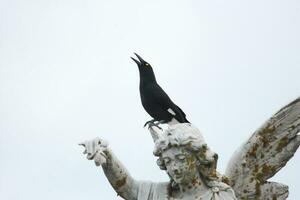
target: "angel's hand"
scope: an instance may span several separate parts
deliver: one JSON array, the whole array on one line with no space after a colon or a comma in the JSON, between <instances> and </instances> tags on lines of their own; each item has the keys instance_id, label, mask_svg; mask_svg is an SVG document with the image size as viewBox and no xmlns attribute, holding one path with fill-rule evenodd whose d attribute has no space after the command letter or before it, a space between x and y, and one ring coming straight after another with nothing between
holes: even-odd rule
<instances>
[{"instance_id":1,"label":"angel's hand","mask_svg":"<svg viewBox=\"0 0 300 200\"><path fill-rule=\"evenodd\" d=\"M83 153L83 154L87 154L87 159L92 160L95 162L96 166L99 166L107 162L107 151L108 143L105 141L97 137L97 138L90 140L84 142L79 144L80 145L86 148L85 149Z\"/></svg>"}]
</instances>

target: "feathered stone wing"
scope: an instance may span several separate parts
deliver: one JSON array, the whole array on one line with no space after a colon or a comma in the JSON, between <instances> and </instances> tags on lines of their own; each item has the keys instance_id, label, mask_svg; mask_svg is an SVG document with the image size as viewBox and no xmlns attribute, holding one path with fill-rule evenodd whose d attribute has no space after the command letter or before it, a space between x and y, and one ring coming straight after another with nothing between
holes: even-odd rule
<instances>
[{"instance_id":1,"label":"feathered stone wing","mask_svg":"<svg viewBox=\"0 0 300 200\"><path fill-rule=\"evenodd\" d=\"M234 154L227 167L226 174L229 179L230 184L234 190L239 200L255 200L282 200L287 198L288 194L288 186L280 183L272 182L268 182L267 180L278 172L281 168L285 166L289 159L293 156L300 144L300 135L296 135L300 130L300 98L298 98L281 109L250 137L247 142L240 147Z\"/></svg>"}]
</instances>

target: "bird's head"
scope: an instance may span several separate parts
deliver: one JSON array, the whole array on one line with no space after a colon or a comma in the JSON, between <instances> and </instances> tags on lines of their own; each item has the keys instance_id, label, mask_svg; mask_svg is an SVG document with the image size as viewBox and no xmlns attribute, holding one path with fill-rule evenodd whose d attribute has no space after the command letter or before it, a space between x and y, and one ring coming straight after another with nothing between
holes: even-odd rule
<instances>
[{"instance_id":1,"label":"bird's head","mask_svg":"<svg viewBox=\"0 0 300 200\"><path fill-rule=\"evenodd\" d=\"M138 60L132 57L131 58L137 65L139 69L140 73L141 79L144 78L142 79L147 79L151 80L149 79L156 81L155 78L155 76L152 68L150 64L143 59L142 57L135 53L134 53L138 59Z\"/></svg>"},{"instance_id":2,"label":"bird's head","mask_svg":"<svg viewBox=\"0 0 300 200\"><path fill-rule=\"evenodd\" d=\"M147 62L140 56L138 54L134 53L138 59L138 60L132 57L131 58L138 66L140 68L145 68L143 69L150 68L151 68L151 65Z\"/></svg>"}]
</instances>

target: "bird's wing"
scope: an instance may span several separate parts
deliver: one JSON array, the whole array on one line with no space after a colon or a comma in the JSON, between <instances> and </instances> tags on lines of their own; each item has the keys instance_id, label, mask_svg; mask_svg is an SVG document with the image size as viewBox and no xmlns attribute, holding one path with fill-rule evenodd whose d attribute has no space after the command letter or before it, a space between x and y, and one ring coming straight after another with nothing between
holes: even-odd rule
<instances>
[{"instance_id":1,"label":"bird's wing","mask_svg":"<svg viewBox=\"0 0 300 200\"><path fill-rule=\"evenodd\" d=\"M181 122L185 122L190 123L186 118L186 114L184 113L180 107L175 104L174 103L175 111L176 109L178 114L179 112L179 116L177 116L177 119L175 115L175 117L177 120Z\"/></svg>"},{"instance_id":2,"label":"bird's wing","mask_svg":"<svg viewBox=\"0 0 300 200\"><path fill-rule=\"evenodd\" d=\"M289 159L293 156L300 144L300 135L298 135L300 128L300 98L298 98L281 109L250 137L247 142L240 147L234 154L227 167L226 174L229 179L230 184L234 189L238 199L256 199L260 200L267 199L278 199L282 200L287 198L288 194L288 186L281 184L282 183L268 182L267 180L278 172L281 168L285 166Z\"/></svg>"},{"instance_id":3,"label":"bird's wing","mask_svg":"<svg viewBox=\"0 0 300 200\"><path fill-rule=\"evenodd\" d=\"M158 87L155 89L153 89L154 95L153 95L157 104L161 105L162 108L167 111L172 115L173 115L175 119L176 119L180 122L187 122L185 113L174 103L173 102L160 86L158 84L153 87Z\"/></svg>"}]
</instances>

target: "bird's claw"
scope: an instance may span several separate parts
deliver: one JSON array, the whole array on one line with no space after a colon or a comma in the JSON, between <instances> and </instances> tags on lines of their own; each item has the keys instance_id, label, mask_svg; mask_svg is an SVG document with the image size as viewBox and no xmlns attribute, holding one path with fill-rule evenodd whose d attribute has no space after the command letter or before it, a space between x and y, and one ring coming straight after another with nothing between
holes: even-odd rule
<instances>
[{"instance_id":1,"label":"bird's claw","mask_svg":"<svg viewBox=\"0 0 300 200\"><path fill-rule=\"evenodd\" d=\"M155 124L155 120L149 120L151 121L147 121L144 125L144 127L148 126L148 129L152 128L154 126L160 129L161 130L163 129L158 125L161 123L157 122Z\"/></svg>"},{"instance_id":2,"label":"bird's claw","mask_svg":"<svg viewBox=\"0 0 300 200\"><path fill-rule=\"evenodd\" d=\"M143 127L146 127L148 124L148 127L150 123L154 123L155 122L154 118L153 120L147 121L144 125Z\"/></svg>"}]
</instances>

